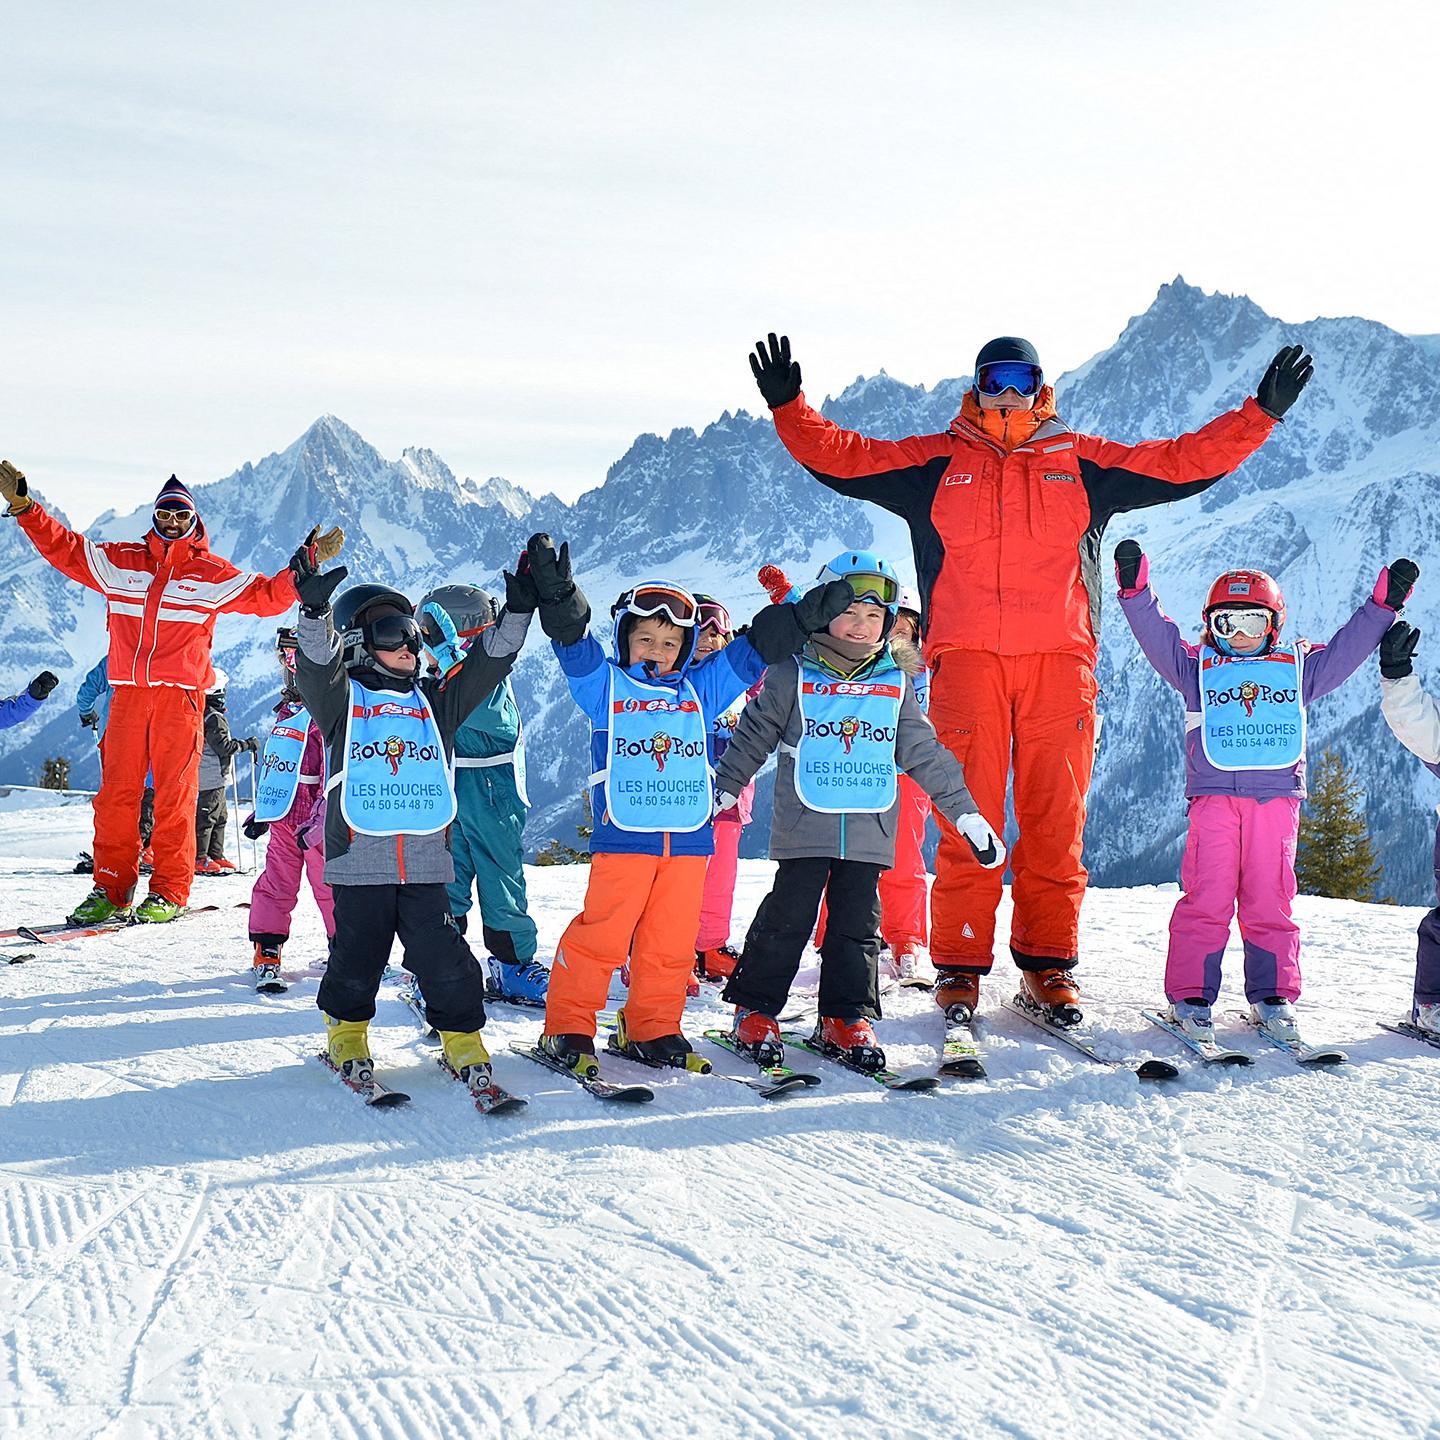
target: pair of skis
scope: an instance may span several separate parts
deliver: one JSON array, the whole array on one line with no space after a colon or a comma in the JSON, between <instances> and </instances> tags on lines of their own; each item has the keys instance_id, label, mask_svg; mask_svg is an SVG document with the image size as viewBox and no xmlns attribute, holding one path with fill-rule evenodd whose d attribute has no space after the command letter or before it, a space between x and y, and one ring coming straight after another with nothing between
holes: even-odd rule
<instances>
[{"instance_id":1,"label":"pair of skis","mask_svg":"<svg viewBox=\"0 0 1440 1440\"><path fill-rule=\"evenodd\" d=\"M354 1068L348 1074L332 1060L327 1051L321 1051L315 1057L367 1105L373 1108L392 1108L410 1104L411 1097L407 1093L391 1089L375 1079L372 1066L368 1064ZM465 1085L476 1108L482 1115L508 1113L524 1109L528 1103L525 1098L512 1093L495 1083L492 1076L484 1083L462 1076L443 1054L436 1058L442 1071L458 1083Z\"/></svg>"},{"instance_id":2,"label":"pair of skis","mask_svg":"<svg viewBox=\"0 0 1440 1440\"><path fill-rule=\"evenodd\" d=\"M1344 1063L1349 1059L1347 1053L1335 1047L1311 1045L1297 1036L1286 1036L1257 1021L1247 1012L1231 1012L1257 1032L1266 1042L1288 1054L1301 1066L1331 1066ZM1146 1019L1184 1044L1208 1065L1247 1067L1253 1065L1255 1059L1245 1051L1222 1046L1214 1040L1203 1040L1190 1034L1162 1011L1142 1011Z\"/></svg>"}]
</instances>

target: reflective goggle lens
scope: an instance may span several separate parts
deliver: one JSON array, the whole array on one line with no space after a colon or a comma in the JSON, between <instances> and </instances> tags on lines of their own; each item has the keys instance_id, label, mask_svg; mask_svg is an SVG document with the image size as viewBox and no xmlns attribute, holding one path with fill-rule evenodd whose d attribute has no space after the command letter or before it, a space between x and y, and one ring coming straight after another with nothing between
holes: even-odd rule
<instances>
[{"instance_id":1,"label":"reflective goggle lens","mask_svg":"<svg viewBox=\"0 0 1440 1440\"><path fill-rule=\"evenodd\" d=\"M1217 635L1228 638L1237 634L1253 638L1263 637L1271 629L1272 619L1269 610L1245 609L1219 609L1210 613L1209 624Z\"/></svg>"},{"instance_id":2,"label":"reflective goggle lens","mask_svg":"<svg viewBox=\"0 0 1440 1440\"><path fill-rule=\"evenodd\" d=\"M976 377L976 384L981 393L991 396L998 396L1008 389L1014 389L1022 396L1032 396L1038 393L1043 382L1043 374L1037 366L1022 362L998 362L980 368Z\"/></svg>"},{"instance_id":3,"label":"reflective goggle lens","mask_svg":"<svg viewBox=\"0 0 1440 1440\"><path fill-rule=\"evenodd\" d=\"M898 581L892 577L876 573L852 573L841 577L850 584L857 600L874 601L887 607L897 602L899 590Z\"/></svg>"},{"instance_id":4,"label":"reflective goggle lens","mask_svg":"<svg viewBox=\"0 0 1440 1440\"><path fill-rule=\"evenodd\" d=\"M698 623L701 631L712 629L725 636L733 636L733 628L728 610L717 602L702 602L698 608Z\"/></svg>"},{"instance_id":5,"label":"reflective goggle lens","mask_svg":"<svg viewBox=\"0 0 1440 1440\"><path fill-rule=\"evenodd\" d=\"M368 643L372 649L393 650L408 648L418 656L421 646L421 636L419 628L412 616L386 614L372 621L367 625Z\"/></svg>"},{"instance_id":6,"label":"reflective goggle lens","mask_svg":"<svg viewBox=\"0 0 1440 1440\"><path fill-rule=\"evenodd\" d=\"M182 522L189 520L194 512L188 509L157 508L154 513L156 519L165 521Z\"/></svg>"},{"instance_id":7,"label":"reflective goggle lens","mask_svg":"<svg viewBox=\"0 0 1440 1440\"><path fill-rule=\"evenodd\" d=\"M693 627L696 623L696 607L692 596L671 587L646 585L633 590L625 607L629 613L645 618L662 614L676 625L687 628Z\"/></svg>"}]
</instances>

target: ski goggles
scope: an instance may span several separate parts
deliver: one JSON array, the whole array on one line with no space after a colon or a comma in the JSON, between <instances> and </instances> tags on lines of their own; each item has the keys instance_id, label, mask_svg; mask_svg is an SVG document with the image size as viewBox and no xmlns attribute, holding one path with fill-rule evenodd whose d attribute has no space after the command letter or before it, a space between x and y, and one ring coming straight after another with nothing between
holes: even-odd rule
<instances>
[{"instance_id":1,"label":"ski goggles","mask_svg":"<svg viewBox=\"0 0 1440 1440\"><path fill-rule=\"evenodd\" d=\"M154 515L157 520L170 521L177 523L183 523L193 518L195 512L189 508L174 509L167 507L161 507L154 510Z\"/></svg>"},{"instance_id":2,"label":"ski goggles","mask_svg":"<svg viewBox=\"0 0 1440 1440\"><path fill-rule=\"evenodd\" d=\"M734 632L729 612L725 606L715 601L699 602L697 612L699 629L702 633L707 630L713 630L726 637L732 636Z\"/></svg>"},{"instance_id":3,"label":"ski goggles","mask_svg":"<svg viewBox=\"0 0 1440 1440\"><path fill-rule=\"evenodd\" d=\"M663 617L681 628L694 628L697 622L697 606L693 596L677 587L655 582L647 582L627 592L617 607L617 613L628 613L641 618Z\"/></svg>"},{"instance_id":4,"label":"ski goggles","mask_svg":"<svg viewBox=\"0 0 1440 1440\"><path fill-rule=\"evenodd\" d=\"M990 396L998 396L1008 389L1013 389L1023 397L1035 396L1043 385L1043 373L1039 367L1025 362L997 362L980 367L977 371L975 379L976 388L983 394Z\"/></svg>"},{"instance_id":5,"label":"ski goggles","mask_svg":"<svg viewBox=\"0 0 1440 1440\"><path fill-rule=\"evenodd\" d=\"M852 587L856 601L867 601L888 607L898 604L899 582L893 577L878 573L862 572L840 576Z\"/></svg>"},{"instance_id":6,"label":"ski goggles","mask_svg":"<svg viewBox=\"0 0 1440 1440\"><path fill-rule=\"evenodd\" d=\"M1222 608L1211 611L1207 618L1210 627L1216 635L1226 638L1240 635L1252 638L1261 638L1269 632L1273 623L1273 617L1269 609L1239 608Z\"/></svg>"},{"instance_id":7,"label":"ski goggles","mask_svg":"<svg viewBox=\"0 0 1440 1440\"><path fill-rule=\"evenodd\" d=\"M418 656L422 647L422 638L419 626L412 616L388 613L366 623L364 633L369 650L391 650L408 649Z\"/></svg>"}]
</instances>

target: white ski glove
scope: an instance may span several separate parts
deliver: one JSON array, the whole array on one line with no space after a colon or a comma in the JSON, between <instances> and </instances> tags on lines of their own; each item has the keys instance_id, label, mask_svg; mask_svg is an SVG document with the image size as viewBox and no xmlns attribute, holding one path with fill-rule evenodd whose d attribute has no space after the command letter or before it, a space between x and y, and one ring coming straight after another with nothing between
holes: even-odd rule
<instances>
[{"instance_id":1,"label":"white ski glove","mask_svg":"<svg viewBox=\"0 0 1440 1440\"><path fill-rule=\"evenodd\" d=\"M738 804L739 798L738 794L731 794L716 790L715 801L712 816L712 820L718 817L726 811L732 809Z\"/></svg>"},{"instance_id":2,"label":"white ski glove","mask_svg":"<svg viewBox=\"0 0 1440 1440\"><path fill-rule=\"evenodd\" d=\"M987 870L1004 866L1006 859L1006 849L1004 843L979 812L963 815L956 824L956 828L970 846L979 864Z\"/></svg>"}]
</instances>

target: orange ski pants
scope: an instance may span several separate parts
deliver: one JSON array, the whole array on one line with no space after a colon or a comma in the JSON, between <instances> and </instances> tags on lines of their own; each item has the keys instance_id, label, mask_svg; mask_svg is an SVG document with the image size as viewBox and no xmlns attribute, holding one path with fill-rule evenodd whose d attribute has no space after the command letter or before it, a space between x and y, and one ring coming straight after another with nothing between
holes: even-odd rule
<instances>
[{"instance_id":1,"label":"orange ski pants","mask_svg":"<svg viewBox=\"0 0 1440 1440\"><path fill-rule=\"evenodd\" d=\"M999 833L1004 823L1007 780L1013 767L1013 800L1019 836L1010 853L1013 909L1010 947L1017 964L1039 960L1070 966L1077 959L1079 914L1088 876L1082 858L1087 793L1094 761L1096 684L1091 665L1080 656L1058 652L1005 656L979 651L944 651L932 679L929 714L940 739L964 766L967 784L983 816ZM1002 870L983 870L960 834L936 811L941 834L931 899L932 953L935 964L986 972L992 967L996 910L1002 894Z\"/></svg>"},{"instance_id":2,"label":"orange ski pants","mask_svg":"<svg viewBox=\"0 0 1440 1440\"><path fill-rule=\"evenodd\" d=\"M548 988L544 1033L595 1035L597 1012L605 1005L613 971L630 959L630 991L624 1006L627 1032L634 1040L649 1040L680 1032L688 981L695 963L694 939L699 921L708 855L594 854L583 910L567 927L557 948Z\"/></svg>"},{"instance_id":3,"label":"orange ski pants","mask_svg":"<svg viewBox=\"0 0 1440 1440\"><path fill-rule=\"evenodd\" d=\"M203 691L167 686L150 687L114 686L107 724L101 742L101 786L94 799L94 876L113 904L129 903L138 878L140 843L138 823L148 773L153 777L154 798L153 863L150 890L179 905L187 904L195 866L198 776L203 740Z\"/></svg>"}]
</instances>

